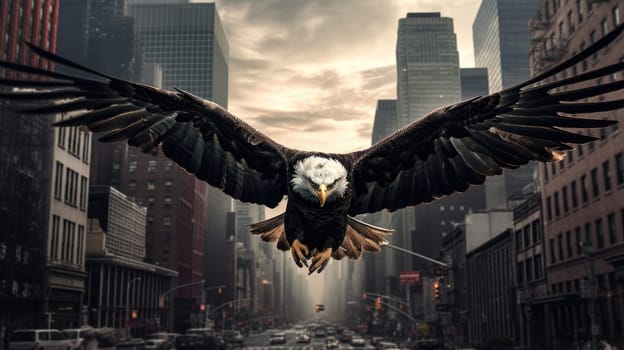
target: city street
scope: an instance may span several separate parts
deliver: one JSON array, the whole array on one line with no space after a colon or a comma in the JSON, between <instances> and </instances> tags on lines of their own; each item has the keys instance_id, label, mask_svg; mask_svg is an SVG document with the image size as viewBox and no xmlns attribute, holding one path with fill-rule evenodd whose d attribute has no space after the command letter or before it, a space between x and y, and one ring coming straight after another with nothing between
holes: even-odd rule
<instances>
[{"instance_id":1,"label":"city street","mask_svg":"<svg viewBox=\"0 0 624 350\"><path fill-rule=\"evenodd\" d=\"M311 337L311 340L309 344L303 343L297 343L295 339L299 331L292 329L288 329L286 330L268 330L258 334L252 334L245 338L245 343L244 348L254 350L264 350L268 349L279 350L290 350L294 349L305 350L318 350L325 349L324 343L326 338L319 338ZM269 340L272 334L277 331L286 333L286 344L274 345L270 345ZM338 350L350 350L355 348L348 344L340 343ZM359 347L356 349L369 350L374 349L374 347L367 342L366 347Z\"/></svg>"}]
</instances>

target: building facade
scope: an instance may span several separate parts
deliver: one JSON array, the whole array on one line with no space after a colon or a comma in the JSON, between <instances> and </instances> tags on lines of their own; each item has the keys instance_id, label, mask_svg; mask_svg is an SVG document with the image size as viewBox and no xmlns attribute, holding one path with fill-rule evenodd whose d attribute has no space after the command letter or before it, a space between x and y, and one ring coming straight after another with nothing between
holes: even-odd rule
<instances>
[{"instance_id":1,"label":"building facade","mask_svg":"<svg viewBox=\"0 0 624 350\"><path fill-rule=\"evenodd\" d=\"M617 277L612 258L621 254L624 246L624 155L623 126L621 122L610 127L586 132L599 140L578 147L567 153L565 160L540 166L540 183L544 213L544 237L547 280L549 299L547 310L549 322L547 332L553 335L551 349L565 349L589 341L593 329L598 338L620 347L624 345L624 298L620 292L623 283ZM531 66L533 75L569 58L621 24L624 7L621 1L575 1L559 2L541 1L538 13L531 20L532 35ZM568 77L621 61L624 57L622 50L614 49L622 46L624 40L621 35L607 48L564 71L558 78ZM594 80L586 84L603 84L623 80L623 75L619 72L610 76ZM623 110L583 116L623 120ZM594 101L623 98L622 91L610 95L588 99ZM597 320L592 328L591 310Z\"/></svg>"},{"instance_id":2,"label":"building facade","mask_svg":"<svg viewBox=\"0 0 624 350\"><path fill-rule=\"evenodd\" d=\"M96 327L114 327L119 335L125 335L127 325L133 336L139 336L168 327L168 309L161 305L160 298L172 288L172 280L178 276L177 272L157 265L145 263L145 239L147 208L139 205L114 188L105 186L91 186L89 194L89 217L87 255L88 286L85 301L88 312L88 323ZM130 317L135 314L136 318Z\"/></svg>"},{"instance_id":3,"label":"building facade","mask_svg":"<svg viewBox=\"0 0 624 350\"><path fill-rule=\"evenodd\" d=\"M460 68L461 97L461 100L465 100L474 97L487 95L489 93L488 80L488 73L487 68Z\"/></svg>"}]
</instances>

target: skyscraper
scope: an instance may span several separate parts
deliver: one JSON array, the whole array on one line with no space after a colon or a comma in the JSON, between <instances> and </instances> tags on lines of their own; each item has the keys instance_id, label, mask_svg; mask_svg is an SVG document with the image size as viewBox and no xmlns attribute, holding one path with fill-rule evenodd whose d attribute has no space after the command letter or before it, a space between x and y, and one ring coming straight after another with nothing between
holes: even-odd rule
<instances>
[{"instance_id":1,"label":"skyscraper","mask_svg":"<svg viewBox=\"0 0 624 350\"><path fill-rule=\"evenodd\" d=\"M488 87L488 73L486 68L460 68L461 94L461 99L464 100L478 96L487 95L489 90Z\"/></svg>"},{"instance_id":2,"label":"skyscraper","mask_svg":"<svg viewBox=\"0 0 624 350\"><path fill-rule=\"evenodd\" d=\"M528 23L530 19L536 12L538 0L483 0L473 23L473 38L476 67L487 67L490 92L496 92L529 78L529 62L528 57L530 40ZM515 170L505 170L503 176L499 176L489 179L486 186L486 197L487 207L493 209L503 209L514 205L514 203L524 198L523 188L532 183L535 165L528 165Z\"/></svg>"},{"instance_id":3,"label":"skyscraper","mask_svg":"<svg viewBox=\"0 0 624 350\"><path fill-rule=\"evenodd\" d=\"M398 36L396 50L397 72L397 111L398 129L425 115L435 108L460 101L460 88L459 60L455 33L453 27L453 19L446 17L441 17L440 13L408 13L406 17L399 20Z\"/></svg>"},{"instance_id":4,"label":"skyscraper","mask_svg":"<svg viewBox=\"0 0 624 350\"><path fill-rule=\"evenodd\" d=\"M130 14L135 18L135 31L142 48L142 55L145 62L159 64L162 69L162 84L165 89L180 88L218 103L227 108L228 86L228 43L214 3L150 2L130 2ZM150 192L146 200L153 198L155 204L154 215L148 218L148 239L154 243L148 249L149 258L179 271L178 285L204 280L204 238L214 241L214 248L226 250L225 231L209 232L212 226L206 220L208 208L219 207L219 203L230 199L222 195L213 195L213 191L208 192L206 184L176 166L171 170L164 155L148 161L139 154L134 160L130 152L129 169L136 163L137 177L127 179L137 190L143 188ZM200 301L202 287L198 285L178 290L176 301L176 330L182 327L182 318L189 315ZM138 166L148 171L139 177ZM168 198L158 201L164 190ZM207 278L208 285L212 282Z\"/></svg>"}]
</instances>

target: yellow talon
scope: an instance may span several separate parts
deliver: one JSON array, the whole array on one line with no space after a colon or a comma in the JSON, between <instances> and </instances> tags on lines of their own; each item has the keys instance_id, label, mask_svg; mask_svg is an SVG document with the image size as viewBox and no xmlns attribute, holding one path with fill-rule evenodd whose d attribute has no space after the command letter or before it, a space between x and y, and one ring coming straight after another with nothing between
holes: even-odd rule
<instances>
[{"instance_id":1,"label":"yellow talon","mask_svg":"<svg viewBox=\"0 0 624 350\"><path fill-rule=\"evenodd\" d=\"M308 247L300 242L298 239L295 239L292 244L291 247L291 251L293 258L293 259L298 267L302 267L302 264L308 267L307 262L305 257L308 255L309 251Z\"/></svg>"},{"instance_id":2,"label":"yellow talon","mask_svg":"<svg viewBox=\"0 0 624 350\"><path fill-rule=\"evenodd\" d=\"M314 255L312 259L312 264L309 269L309 274L311 274L317 270L318 268L318 273L322 272L324 268L325 268L329 261L333 252L332 248L328 248L324 250L315 254Z\"/></svg>"}]
</instances>

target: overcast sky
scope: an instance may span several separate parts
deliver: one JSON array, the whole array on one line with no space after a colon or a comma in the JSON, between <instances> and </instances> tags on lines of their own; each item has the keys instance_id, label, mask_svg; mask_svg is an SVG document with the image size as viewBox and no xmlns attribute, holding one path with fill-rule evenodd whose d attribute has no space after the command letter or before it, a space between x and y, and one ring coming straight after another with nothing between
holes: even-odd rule
<instances>
[{"instance_id":1,"label":"overcast sky","mask_svg":"<svg viewBox=\"0 0 624 350\"><path fill-rule=\"evenodd\" d=\"M376 101L383 98L396 98L395 47L399 19L409 12L441 12L442 16L454 18L461 67L474 67L471 28L480 0L262 0L216 0L217 8L222 20L230 46L230 63L229 110L256 128L288 147L329 152L348 152L369 146Z\"/></svg>"}]
</instances>

